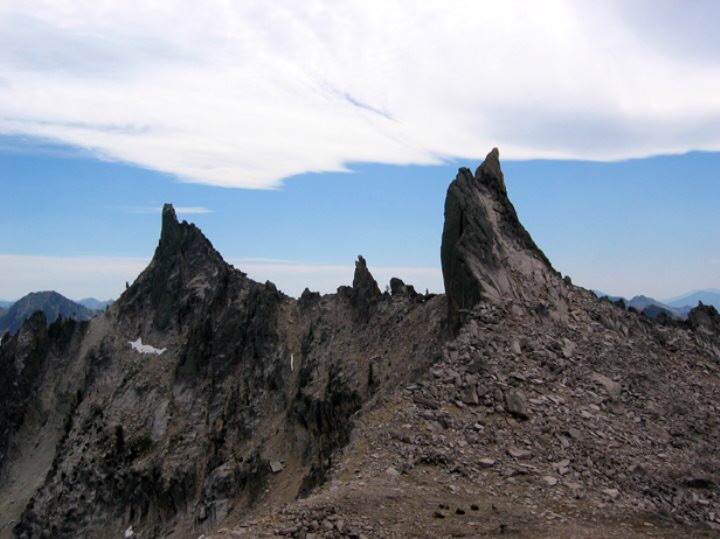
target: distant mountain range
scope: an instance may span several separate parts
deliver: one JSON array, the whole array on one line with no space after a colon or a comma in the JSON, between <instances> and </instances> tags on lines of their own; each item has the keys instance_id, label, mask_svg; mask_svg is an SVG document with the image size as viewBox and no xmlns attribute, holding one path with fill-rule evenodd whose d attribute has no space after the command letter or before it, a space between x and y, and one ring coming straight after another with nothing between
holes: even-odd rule
<instances>
[{"instance_id":1,"label":"distant mountain range","mask_svg":"<svg viewBox=\"0 0 720 539\"><path fill-rule=\"evenodd\" d=\"M13 333L36 311L40 310L44 313L48 323L55 321L58 316L80 320L87 320L98 314L99 310L89 308L71 300L54 291L44 291L31 293L11 304L8 309L0 313L0 335L6 331Z\"/></svg>"},{"instance_id":2,"label":"distant mountain range","mask_svg":"<svg viewBox=\"0 0 720 539\"><path fill-rule=\"evenodd\" d=\"M627 308L632 308L640 312L653 319L662 314L664 314L675 319L685 319L689 311L701 302L706 305L711 305L720 310L720 290L714 289L693 291L675 298L660 301L650 297L642 295L635 296L629 300L621 296L612 296L598 290L592 290L599 297L606 297L610 300L615 302L622 300L625 304Z\"/></svg>"},{"instance_id":3,"label":"distant mountain range","mask_svg":"<svg viewBox=\"0 0 720 539\"><path fill-rule=\"evenodd\" d=\"M49 323L55 320L59 314L65 317L85 320L90 318L112 304L114 300L100 300L90 297L75 301L68 299L55 291L30 293L16 302L0 300L0 335L6 330L13 332L36 310L43 310ZM599 290L593 290L594 294L600 298L605 297L614 302L622 300L628 308L632 308L653 319L662 314L681 320L686 318L689 311L701 302L706 305L711 305L720 311L720 289L706 289L693 291L667 300L659 300L643 295L637 295L630 299L611 295Z\"/></svg>"},{"instance_id":4,"label":"distant mountain range","mask_svg":"<svg viewBox=\"0 0 720 539\"><path fill-rule=\"evenodd\" d=\"M706 305L711 305L720 310L720 290L716 289L708 289L702 290L694 291L678 297L665 300L662 302L668 305L679 309L686 313L692 308L696 307L700 301L701 302Z\"/></svg>"},{"instance_id":5,"label":"distant mountain range","mask_svg":"<svg viewBox=\"0 0 720 539\"><path fill-rule=\"evenodd\" d=\"M113 303L113 299L102 301L91 297L89 298L85 298L77 301L77 303L91 309L99 311L104 310L105 308Z\"/></svg>"}]
</instances>

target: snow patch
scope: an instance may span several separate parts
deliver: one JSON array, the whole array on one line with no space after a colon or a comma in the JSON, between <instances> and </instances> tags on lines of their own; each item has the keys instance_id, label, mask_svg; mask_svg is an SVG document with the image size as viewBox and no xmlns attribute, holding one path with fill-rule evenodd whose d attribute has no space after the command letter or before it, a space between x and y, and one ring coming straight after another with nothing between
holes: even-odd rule
<instances>
[{"instance_id":1,"label":"snow patch","mask_svg":"<svg viewBox=\"0 0 720 539\"><path fill-rule=\"evenodd\" d=\"M139 338L135 341L130 341L128 342L133 350L143 354L153 354L160 355L166 351L166 348L159 349L147 344L143 344L141 338Z\"/></svg>"}]
</instances>

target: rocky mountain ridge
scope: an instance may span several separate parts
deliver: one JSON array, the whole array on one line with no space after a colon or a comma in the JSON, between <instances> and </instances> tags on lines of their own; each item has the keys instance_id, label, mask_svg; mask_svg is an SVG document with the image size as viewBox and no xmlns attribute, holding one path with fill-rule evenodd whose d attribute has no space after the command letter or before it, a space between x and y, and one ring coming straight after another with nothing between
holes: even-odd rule
<instances>
[{"instance_id":1,"label":"rocky mountain ridge","mask_svg":"<svg viewBox=\"0 0 720 539\"><path fill-rule=\"evenodd\" d=\"M161 238L151 264L104 314L67 330L72 350L56 351L48 332L58 331L55 323L45 330L41 319L26 325L0 348L0 367L9 374L8 387L20 378L24 408L1 424L7 445L3 501L10 498L29 449L40 438L57 440L51 451L34 461L44 479L36 490L17 492L15 536L108 537L132 525L146 536L186 536L213 529L229 515L246 510L268 495L290 500L323 482L336 449L347 443L354 413L375 394L423 371L439 354L444 332L444 297L423 297L396 280L394 294L381 294L362 256L358 260L352 287L341 287L336 294L325 296L306 291L298 301L286 297L272 283L258 284L227 264L195 226L178 220L171 205L163 209ZM52 368L61 357L74 364L70 378ZM273 474L281 470L293 470L291 481ZM65 409L45 403L67 402Z\"/></svg>"},{"instance_id":2,"label":"rocky mountain ridge","mask_svg":"<svg viewBox=\"0 0 720 539\"><path fill-rule=\"evenodd\" d=\"M552 267L520 222L508 196L496 149L474 173L462 168L447 191L441 259L447 295L422 295L398 279L390 281L391 293L382 293L362 256L357 259L352 285L325 296L306 290L297 301L284 295L270 282L259 284L228 264L194 225L178 221L171 205L163 208L161 237L151 264L106 312L87 322L59 321L48 326L38 314L0 346L0 518L0 537L35 537L433 537L513 534L526 537L669 536L716 533L720 528L719 468L720 317L712 306L693 309L686 322L659 323L636 315L573 285Z\"/></svg>"}]
</instances>

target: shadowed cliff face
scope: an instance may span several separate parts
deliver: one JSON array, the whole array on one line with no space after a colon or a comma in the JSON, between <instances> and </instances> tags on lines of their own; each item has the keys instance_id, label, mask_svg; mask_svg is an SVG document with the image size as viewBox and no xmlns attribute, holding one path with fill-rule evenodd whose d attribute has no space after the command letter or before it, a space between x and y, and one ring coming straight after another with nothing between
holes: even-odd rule
<instances>
[{"instance_id":1,"label":"shadowed cliff face","mask_svg":"<svg viewBox=\"0 0 720 539\"><path fill-rule=\"evenodd\" d=\"M508 198L497 149L493 149L478 168L474 176L467 168L461 168L456 178L449 186L445 203L445 220L442 238L441 259L445 289L448 301L449 328L455 335L465 319L465 314L481 300L496 301L522 296L526 290L541 282L548 282L556 272L519 221L514 208Z\"/></svg>"},{"instance_id":2,"label":"shadowed cliff face","mask_svg":"<svg viewBox=\"0 0 720 539\"><path fill-rule=\"evenodd\" d=\"M166 331L177 328L183 324L185 318L202 304L213 299L209 296L213 293L222 293L223 286L227 283L232 268L226 264L210 242L194 224L178 221L173 207L167 203L163 208L161 234L160 239L151 263L118 301L121 314L134 315L141 313L146 320L151 312L152 327L159 331ZM238 278L243 274L235 272Z\"/></svg>"},{"instance_id":3,"label":"shadowed cliff face","mask_svg":"<svg viewBox=\"0 0 720 539\"><path fill-rule=\"evenodd\" d=\"M68 319L59 319L48 326L43 312L37 311L23 323L20 331L13 336L5 337L0 348L0 477L4 470L6 459L11 458L15 448L9 447L12 437L22 425L28 409L34 402L37 396L38 388L42 383L44 376L53 369L49 362L53 356L60 356L74 352L87 327L87 323ZM42 414L44 410L34 410Z\"/></svg>"}]
</instances>

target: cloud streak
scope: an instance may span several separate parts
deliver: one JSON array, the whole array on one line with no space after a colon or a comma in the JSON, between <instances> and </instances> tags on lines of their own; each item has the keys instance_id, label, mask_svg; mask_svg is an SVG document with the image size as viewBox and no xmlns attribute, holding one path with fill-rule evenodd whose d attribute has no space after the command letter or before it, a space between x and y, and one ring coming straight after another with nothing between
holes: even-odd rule
<instances>
[{"instance_id":1,"label":"cloud streak","mask_svg":"<svg viewBox=\"0 0 720 539\"><path fill-rule=\"evenodd\" d=\"M132 283L149 263L149 259L133 257L80 256L74 257L18 255L0 254L0 300L15 300L32 291L55 290L68 297L77 299L89 296L107 298L117 298L125 288L125 282ZM351 285L353 277L354 265L307 264L303 262L251 257L228 258L230 263L258 282L272 281L286 294L298 297L306 287L324 293L333 293L341 285ZM443 286L441 268L415 267L369 267L382 289L392 277L398 277L415 286L418 291L442 292Z\"/></svg>"},{"instance_id":2,"label":"cloud streak","mask_svg":"<svg viewBox=\"0 0 720 539\"><path fill-rule=\"evenodd\" d=\"M0 133L40 137L80 147L100 156L174 174L182 180L229 187L270 188L289 176L311 171L344 171L351 162L426 164L453 157L481 158L491 146L499 145L505 158L550 158L615 159L699 149L720 151L720 63L709 61L720 48L718 35L709 22L720 19L720 9L714 2L579 2L556 0L545 2L443 2L357 1L343 2L226 2L222 1L124 2L9 0L0 7Z\"/></svg>"},{"instance_id":3,"label":"cloud streak","mask_svg":"<svg viewBox=\"0 0 720 539\"><path fill-rule=\"evenodd\" d=\"M191 215L212 213L215 211L209 208L200 206L196 207L185 207L179 206L174 208L177 215ZM162 212L162 207L130 207L126 208L127 213L140 214L158 214Z\"/></svg>"}]
</instances>

